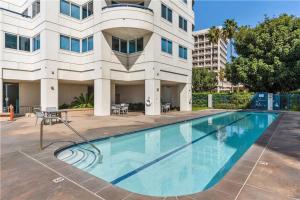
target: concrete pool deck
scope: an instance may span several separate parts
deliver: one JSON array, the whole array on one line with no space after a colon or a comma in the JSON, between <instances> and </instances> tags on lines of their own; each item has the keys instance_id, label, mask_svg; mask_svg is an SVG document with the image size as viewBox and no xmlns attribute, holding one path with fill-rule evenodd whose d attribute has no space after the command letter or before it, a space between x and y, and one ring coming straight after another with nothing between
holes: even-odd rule
<instances>
[{"instance_id":1,"label":"concrete pool deck","mask_svg":"<svg viewBox=\"0 0 300 200\"><path fill-rule=\"evenodd\" d=\"M1 122L1 198L5 200L16 199L28 199L32 200L53 199L95 199L118 200L124 199L129 200L175 199L186 200L251 199L275 200L294 199L300 199L300 112L283 112L278 120L273 123L257 141L243 156L220 182L209 190L192 195L167 198L156 198L135 194L114 186L87 173L65 163L55 158L54 151L63 146L71 143L67 141L80 141L80 139L61 124L44 127L44 144L52 144L42 151L39 150L39 126L34 126L36 118L28 118L22 117L13 122ZM93 117L91 112L73 112L68 115L73 127L88 138L92 139L125 133L131 131L160 125L220 112L224 110L205 110L193 112L173 112L160 116L145 116L139 113L132 113L128 116Z\"/></svg>"}]
</instances>

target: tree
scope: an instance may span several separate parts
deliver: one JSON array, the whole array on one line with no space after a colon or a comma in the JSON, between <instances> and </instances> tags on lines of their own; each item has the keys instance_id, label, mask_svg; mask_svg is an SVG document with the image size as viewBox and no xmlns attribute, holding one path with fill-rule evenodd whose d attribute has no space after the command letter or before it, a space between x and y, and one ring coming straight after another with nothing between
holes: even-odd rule
<instances>
[{"instance_id":1,"label":"tree","mask_svg":"<svg viewBox=\"0 0 300 200\"><path fill-rule=\"evenodd\" d=\"M266 17L264 21L253 28L246 26L240 27L234 37L234 45L238 55L238 57L233 59L233 62L226 65L226 78L234 84L241 83L251 91L258 91L277 92L294 90L300 88L300 18L284 14L276 18L268 18Z\"/></svg>"},{"instance_id":2,"label":"tree","mask_svg":"<svg viewBox=\"0 0 300 200\"><path fill-rule=\"evenodd\" d=\"M204 68L193 68L192 75L192 82L193 92L197 92L210 91L214 90L217 86L218 81L217 80L217 74L214 72Z\"/></svg>"},{"instance_id":3,"label":"tree","mask_svg":"<svg viewBox=\"0 0 300 200\"><path fill-rule=\"evenodd\" d=\"M214 51L214 47L219 41L222 35L222 33L221 29L218 28L214 26L212 27L211 27L208 33L208 39L211 44L212 48L211 63L211 72L213 69L213 63Z\"/></svg>"},{"instance_id":4,"label":"tree","mask_svg":"<svg viewBox=\"0 0 300 200\"><path fill-rule=\"evenodd\" d=\"M232 61L233 53L233 38L235 33L236 33L238 26L234 19L229 19L225 20L225 21L223 25L222 33L223 33L222 35L225 41L228 39L229 39L230 51L230 57Z\"/></svg>"},{"instance_id":5,"label":"tree","mask_svg":"<svg viewBox=\"0 0 300 200\"><path fill-rule=\"evenodd\" d=\"M218 73L219 80L221 81L222 85L223 88L223 83L225 79L225 71L222 67Z\"/></svg>"}]
</instances>

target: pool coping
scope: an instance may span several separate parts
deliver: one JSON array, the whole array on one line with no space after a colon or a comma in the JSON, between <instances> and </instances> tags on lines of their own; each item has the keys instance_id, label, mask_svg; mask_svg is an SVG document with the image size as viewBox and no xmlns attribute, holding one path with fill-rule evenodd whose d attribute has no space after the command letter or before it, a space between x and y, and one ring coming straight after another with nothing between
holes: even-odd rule
<instances>
[{"instance_id":1,"label":"pool coping","mask_svg":"<svg viewBox=\"0 0 300 200\"><path fill-rule=\"evenodd\" d=\"M207 199L212 196L219 196L225 199L236 199L256 165L265 148L272 137L284 113L276 111L244 110L227 110L211 114L207 114L202 116L197 115L187 117L184 119L170 123L161 124L147 128L142 128L127 132L113 133L107 136L97 138L89 141L97 141L106 139L112 137L118 137L123 135L132 134L141 131L184 122L223 113L230 111L235 112L243 112L247 111L260 112L269 112L278 113L278 116L271 124L243 155L217 184L207 190L193 194L174 197L158 197L142 195L128 191L112 184L100 178L94 176L86 172L64 162L56 158L57 153L65 149L75 145L79 145L85 142L73 144L57 146L51 146L39 153L35 154L29 156L51 169L55 171L63 177L79 185L88 191L96 195L101 199L111 200L118 199L137 199L135 200L144 199L167 199L171 198L184 199Z\"/></svg>"}]
</instances>

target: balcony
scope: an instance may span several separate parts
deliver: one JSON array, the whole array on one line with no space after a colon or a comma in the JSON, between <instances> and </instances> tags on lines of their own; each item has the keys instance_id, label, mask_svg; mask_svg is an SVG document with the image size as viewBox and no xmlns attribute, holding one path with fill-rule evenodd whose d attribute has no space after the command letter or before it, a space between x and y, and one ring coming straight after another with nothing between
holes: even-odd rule
<instances>
[{"instance_id":1,"label":"balcony","mask_svg":"<svg viewBox=\"0 0 300 200\"><path fill-rule=\"evenodd\" d=\"M141 5L135 4L127 4L123 3L121 4L115 4L103 7L102 10L102 14L101 21L102 25L101 27L102 31L106 32L117 37L124 39L131 39L139 37L142 37L147 34L153 32L154 28L154 23L153 10Z\"/></svg>"}]
</instances>

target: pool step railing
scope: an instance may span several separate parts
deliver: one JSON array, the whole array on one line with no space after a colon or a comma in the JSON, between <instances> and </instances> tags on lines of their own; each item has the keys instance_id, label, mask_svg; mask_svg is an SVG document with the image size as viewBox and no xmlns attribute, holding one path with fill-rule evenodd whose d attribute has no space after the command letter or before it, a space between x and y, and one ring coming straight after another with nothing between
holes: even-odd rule
<instances>
[{"instance_id":1,"label":"pool step railing","mask_svg":"<svg viewBox=\"0 0 300 200\"><path fill-rule=\"evenodd\" d=\"M97 157L97 160L100 164L102 161L102 159L103 157L100 149L98 148L86 138L83 136L76 130L65 120L64 120L59 117L44 117L41 122L40 125L40 149L42 150L44 149L43 144L43 127L46 120L50 120L55 119L59 121L60 121L74 133L78 136L86 143L92 147L92 148L96 150L97 154L98 155L94 155Z\"/></svg>"}]
</instances>

